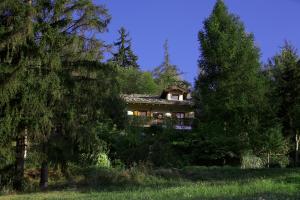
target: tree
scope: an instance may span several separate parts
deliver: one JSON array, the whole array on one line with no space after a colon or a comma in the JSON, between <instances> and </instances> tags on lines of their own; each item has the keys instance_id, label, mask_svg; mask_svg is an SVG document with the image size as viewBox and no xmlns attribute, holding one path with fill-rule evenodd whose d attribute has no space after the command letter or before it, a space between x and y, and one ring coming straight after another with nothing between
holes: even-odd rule
<instances>
[{"instance_id":1,"label":"tree","mask_svg":"<svg viewBox=\"0 0 300 200\"><path fill-rule=\"evenodd\" d=\"M87 71L93 67L87 63L93 63L98 62L102 57L102 52L103 42L94 36L106 30L106 27L110 19L106 9L102 6L97 6L90 0L73 1L68 0L66 1L39 1L33 4L36 14L33 21L36 21L36 33L39 52L39 57L41 60L42 78L50 76L58 77L57 78L61 87L67 77L61 76L65 73L76 73L78 68L86 68L82 71ZM61 102L52 102L53 98L48 94L44 100L45 107L49 109L51 114L49 120L52 125L39 131L42 133L41 142L42 146L41 148L44 155L41 167L41 177L40 184L41 188L47 188L48 176L48 169L49 139L51 135L57 133L61 124L59 119L56 113L61 111L57 109ZM62 98L68 94L58 87L45 91L51 94L57 94ZM69 134L69 139L72 140L72 136L76 138L78 135ZM84 77L84 79L89 79L89 77ZM48 83L51 87L52 82ZM44 121L41 125L45 125ZM87 65L80 65L84 63ZM83 144L81 147L84 148Z\"/></svg>"},{"instance_id":2,"label":"tree","mask_svg":"<svg viewBox=\"0 0 300 200\"><path fill-rule=\"evenodd\" d=\"M161 90L173 85L176 85L184 83L183 85L185 85L184 81L182 81L181 76L180 78L181 73L176 65L171 64L170 61L169 51L168 40L166 40L163 47L164 47L164 60L162 64L154 69L152 73L153 73L153 77L155 78L156 83L160 86Z\"/></svg>"},{"instance_id":3,"label":"tree","mask_svg":"<svg viewBox=\"0 0 300 200\"><path fill-rule=\"evenodd\" d=\"M122 28L118 31L120 35L119 39L114 44L114 46L118 49L116 53L114 53L112 59L111 57L110 62L112 62L117 65L121 67L127 68L130 67L139 68L139 66L137 62L138 58L133 52L131 48L131 39L128 39L129 35L129 34L124 27L120 27Z\"/></svg>"},{"instance_id":4,"label":"tree","mask_svg":"<svg viewBox=\"0 0 300 200\"><path fill-rule=\"evenodd\" d=\"M48 180L49 145L51 136L58 131L61 124L58 118L59 107L64 96L68 95L63 88L67 77L66 74L75 73L75 68L79 66L82 68L91 68L90 64L83 66L79 63L98 63L102 57L103 49L103 42L95 37L99 33L105 31L110 18L106 9L102 6L97 6L93 4L91 0L68 1L34 1L28 0L26 5L22 0L14 2L9 1L1 2L1 34L5 40L1 41L0 49L1 59L1 112L1 126L1 137L6 137L10 135L24 138L24 132L28 133L28 141L41 144L42 157L40 187L46 189ZM16 158L17 162L22 161L22 166L20 171L24 171L23 161ZM21 174L16 182L20 183L23 175ZM70 134L69 137L78 137ZM22 23L24 18L26 23ZM20 153L24 153L23 149Z\"/></svg>"},{"instance_id":5,"label":"tree","mask_svg":"<svg viewBox=\"0 0 300 200\"><path fill-rule=\"evenodd\" d=\"M200 72L196 82L194 95L196 104L196 114L199 121L199 126L202 131L206 131L204 140L210 143L210 140L215 141L210 153L216 155L215 159L219 159L232 158L240 158L241 154L250 147L250 141L253 136L257 134L260 124L260 119L259 115L262 105L265 100L265 94L266 88L260 72L259 54L259 50L254 44L253 35L245 32L245 28L237 16L229 13L227 8L222 0L218 0L215 5L212 14L204 22L204 30L200 31L198 36L201 46L201 56L199 60L199 66Z\"/></svg>"},{"instance_id":6,"label":"tree","mask_svg":"<svg viewBox=\"0 0 300 200\"><path fill-rule=\"evenodd\" d=\"M272 155L276 155L275 156L278 154L285 155L288 151L288 144L284 137L283 136L282 131L280 127L273 127L266 131L266 133L260 138L261 146L262 146L259 153L260 154L264 155L264 153L267 157L267 167L270 167L271 160L270 160Z\"/></svg>"},{"instance_id":7,"label":"tree","mask_svg":"<svg viewBox=\"0 0 300 200\"><path fill-rule=\"evenodd\" d=\"M120 92L124 94L156 94L160 92L159 87L156 83L152 76L153 75L149 72L145 72L138 70L140 69L132 68L118 68L118 82L120 86Z\"/></svg>"},{"instance_id":8,"label":"tree","mask_svg":"<svg viewBox=\"0 0 300 200\"><path fill-rule=\"evenodd\" d=\"M278 55L274 56L272 60L270 60L269 65L269 69L271 73L269 77L272 81L274 86L273 95L273 102L276 102L277 108L277 116L282 124L283 130L284 135L289 138L292 143L294 147L293 151L295 155L294 157L295 165L299 164L299 123L300 117L299 113L300 101L300 72L299 57L294 47L290 44L286 42L281 51Z\"/></svg>"},{"instance_id":9,"label":"tree","mask_svg":"<svg viewBox=\"0 0 300 200\"><path fill-rule=\"evenodd\" d=\"M0 57L0 109L1 113L0 118L0 136L3 143L2 147L10 148L9 145L12 139L16 141L15 173L14 187L19 190L22 189L22 182L24 171L25 147L25 138L27 135L27 124L28 120L24 117L24 114L27 110L25 103L25 99L21 97L24 92L24 85L32 80L31 74L23 74L36 60L33 57L33 53L36 49L34 44L32 44L33 28L31 21L32 12L31 1L27 1L2 1L0 5ZM21 105L24 106L21 111Z\"/></svg>"}]
</instances>

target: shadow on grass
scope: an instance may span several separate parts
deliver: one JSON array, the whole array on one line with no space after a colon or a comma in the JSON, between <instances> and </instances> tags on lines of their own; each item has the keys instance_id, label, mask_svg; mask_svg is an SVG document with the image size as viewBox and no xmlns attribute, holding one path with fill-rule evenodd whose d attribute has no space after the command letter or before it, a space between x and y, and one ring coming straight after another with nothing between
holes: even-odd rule
<instances>
[{"instance_id":1,"label":"shadow on grass","mask_svg":"<svg viewBox=\"0 0 300 200\"><path fill-rule=\"evenodd\" d=\"M184 186L188 187L198 182L204 183L208 186L225 186L233 182L237 182L243 184L258 179L269 179L278 183L293 184L300 188L300 169L250 169L228 168L216 168L194 167L187 167L183 169L162 169L152 170L148 172L141 172L137 170L125 170L121 171L108 169L90 169L79 172L84 176L79 180L71 180L63 182L55 182L49 186L48 191L74 191L83 193L100 192L122 192L148 190L159 191ZM278 199L295 199L293 198L285 197L284 194L277 193L275 194L284 197ZM233 199L253 199L252 196L246 197L232 198ZM33 190L31 192L27 192L24 194L38 192L38 190ZM254 199L258 199L259 194L256 194ZM203 199L203 196L201 197L194 199ZM272 194L261 194L262 195L274 195ZM225 199L220 197L214 199ZM271 199L269 198L263 198L260 200L267 199ZM279 198L270 198L274 200Z\"/></svg>"},{"instance_id":2,"label":"shadow on grass","mask_svg":"<svg viewBox=\"0 0 300 200\"><path fill-rule=\"evenodd\" d=\"M188 180L195 181L221 182L225 181L227 182L238 181L236 182L250 181L254 179L272 179L274 180L279 179L282 177L288 177L288 176L296 173L300 174L300 168L289 168L283 169L279 168L261 169L250 169L228 168L213 168L193 167L187 167L180 171L182 177Z\"/></svg>"},{"instance_id":3,"label":"shadow on grass","mask_svg":"<svg viewBox=\"0 0 300 200\"><path fill-rule=\"evenodd\" d=\"M228 168L214 168L192 167L188 167L183 169L160 169L151 171L149 174L137 173L132 177L132 174L122 174L121 176L104 174L103 171L98 174L93 172L89 175L86 175L84 180L76 184L77 191L83 192L98 191L98 192L105 191L111 192L112 191L129 191L140 190L144 188L155 189L160 189L184 186L198 182L215 185L226 185L234 182L243 183L247 183L253 180L269 179L278 183L295 184L300 188L300 169L250 169ZM108 171L104 172L105 173L111 173Z\"/></svg>"}]
</instances>

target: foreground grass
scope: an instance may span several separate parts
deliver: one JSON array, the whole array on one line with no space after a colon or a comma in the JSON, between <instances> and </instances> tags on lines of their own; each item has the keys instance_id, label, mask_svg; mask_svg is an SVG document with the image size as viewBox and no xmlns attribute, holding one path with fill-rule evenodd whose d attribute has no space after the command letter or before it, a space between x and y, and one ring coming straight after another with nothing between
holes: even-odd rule
<instances>
[{"instance_id":1,"label":"foreground grass","mask_svg":"<svg viewBox=\"0 0 300 200\"><path fill-rule=\"evenodd\" d=\"M179 171L173 171L167 170L152 174L147 177L139 178L139 184L119 184L115 181L108 186L100 182L95 182L91 185L85 185L69 187L59 191L52 191L41 193L35 193L1 196L0 199L53 199L101 199L105 200L120 199L128 199L132 200L139 199L162 199L167 200L180 199L184 200L191 199L221 199L219 200L258 199L263 200L300 199L300 169L280 169L258 170L222 169L189 168ZM92 174L97 179L99 174Z\"/></svg>"}]
</instances>

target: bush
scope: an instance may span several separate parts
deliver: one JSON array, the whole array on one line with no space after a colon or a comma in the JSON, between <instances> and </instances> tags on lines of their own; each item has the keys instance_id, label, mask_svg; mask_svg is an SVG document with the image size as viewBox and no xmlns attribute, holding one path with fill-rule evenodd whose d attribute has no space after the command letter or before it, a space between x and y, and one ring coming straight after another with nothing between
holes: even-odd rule
<instances>
[{"instance_id":1,"label":"bush","mask_svg":"<svg viewBox=\"0 0 300 200\"><path fill-rule=\"evenodd\" d=\"M126 166L125 165L120 159L116 159L112 161L112 166L117 169L125 169Z\"/></svg>"},{"instance_id":2,"label":"bush","mask_svg":"<svg viewBox=\"0 0 300 200\"><path fill-rule=\"evenodd\" d=\"M289 164L289 160L288 156L284 155L272 155L270 159L270 162L269 167L272 168L284 168L288 166ZM267 168L267 163L266 165ZM268 162L264 162L266 163Z\"/></svg>"},{"instance_id":3,"label":"bush","mask_svg":"<svg viewBox=\"0 0 300 200\"><path fill-rule=\"evenodd\" d=\"M96 166L99 167L105 168L109 168L111 167L111 163L109 159L107 154L102 152L103 153L99 153L98 156Z\"/></svg>"},{"instance_id":4,"label":"bush","mask_svg":"<svg viewBox=\"0 0 300 200\"><path fill-rule=\"evenodd\" d=\"M141 185L147 183L148 178L151 179L152 177L142 169L138 167L132 167L128 169L123 169L123 170L111 168L107 168L89 167L91 168L86 168L83 173L85 178L83 183L88 186L97 187L105 185L115 186L118 185Z\"/></svg>"},{"instance_id":5,"label":"bush","mask_svg":"<svg viewBox=\"0 0 300 200\"><path fill-rule=\"evenodd\" d=\"M264 167L264 163L262 159L261 158L254 155L250 153L246 154L242 156L242 161L241 168L245 169L249 169L262 168Z\"/></svg>"},{"instance_id":6,"label":"bush","mask_svg":"<svg viewBox=\"0 0 300 200\"><path fill-rule=\"evenodd\" d=\"M12 190L14 178L15 177L14 174L14 165L8 165L4 167L5 168L0 169L0 191L5 191Z\"/></svg>"}]
</instances>

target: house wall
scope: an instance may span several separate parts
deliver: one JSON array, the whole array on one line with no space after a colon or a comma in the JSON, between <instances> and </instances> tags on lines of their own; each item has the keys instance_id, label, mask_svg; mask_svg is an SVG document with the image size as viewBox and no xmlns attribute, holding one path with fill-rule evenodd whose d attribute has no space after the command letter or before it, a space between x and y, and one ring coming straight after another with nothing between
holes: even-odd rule
<instances>
[{"instance_id":1,"label":"house wall","mask_svg":"<svg viewBox=\"0 0 300 200\"><path fill-rule=\"evenodd\" d=\"M154 104L150 105L146 104L128 104L127 106L127 110L130 111L132 111L134 115L136 115L136 111L145 111L147 112L147 116L152 116L152 114L156 112L161 113L165 113L163 114L170 113L185 113L186 118L193 118L194 116L193 112L193 108L192 106L180 105L166 105Z\"/></svg>"}]
</instances>

